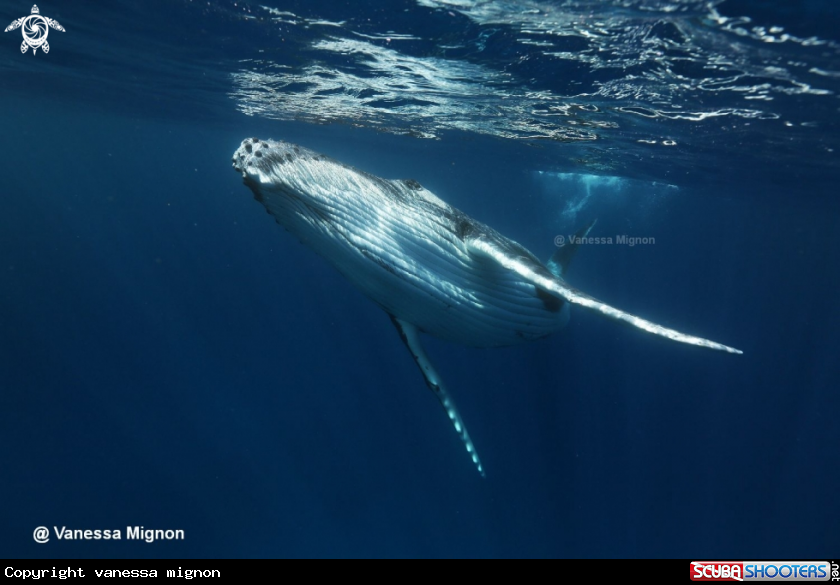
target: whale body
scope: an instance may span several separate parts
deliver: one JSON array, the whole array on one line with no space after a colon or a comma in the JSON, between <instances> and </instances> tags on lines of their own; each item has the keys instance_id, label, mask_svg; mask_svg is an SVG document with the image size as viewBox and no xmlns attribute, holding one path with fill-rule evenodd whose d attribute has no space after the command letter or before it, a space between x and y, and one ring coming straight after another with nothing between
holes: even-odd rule
<instances>
[{"instance_id":1,"label":"whale body","mask_svg":"<svg viewBox=\"0 0 840 585\"><path fill-rule=\"evenodd\" d=\"M666 328L603 303L570 286L563 278L576 246L562 248L545 264L527 249L441 200L414 180L385 180L295 144L253 138L243 141L233 156L233 166L255 197L281 225L324 258L389 314L431 389L439 399L482 476L482 465L453 401L421 345L420 332L472 347L499 347L522 343L548 336L568 323L570 305L577 305L674 341L734 354L743 353L728 346ZM592 224L580 233L585 236Z\"/></svg>"}]
</instances>

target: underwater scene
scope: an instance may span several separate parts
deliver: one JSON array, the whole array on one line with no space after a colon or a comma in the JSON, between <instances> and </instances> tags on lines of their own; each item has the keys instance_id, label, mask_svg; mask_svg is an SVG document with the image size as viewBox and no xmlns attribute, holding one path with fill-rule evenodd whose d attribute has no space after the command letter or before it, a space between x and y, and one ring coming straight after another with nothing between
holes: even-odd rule
<instances>
[{"instance_id":1,"label":"underwater scene","mask_svg":"<svg viewBox=\"0 0 840 585\"><path fill-rule=\"evenodd\" d=\"M840 275L840 4L832 0L130 0L0 2L0 260L0 556L7 558L700 558L824 559L840 551Z\"/></svg>"}]
</instances>

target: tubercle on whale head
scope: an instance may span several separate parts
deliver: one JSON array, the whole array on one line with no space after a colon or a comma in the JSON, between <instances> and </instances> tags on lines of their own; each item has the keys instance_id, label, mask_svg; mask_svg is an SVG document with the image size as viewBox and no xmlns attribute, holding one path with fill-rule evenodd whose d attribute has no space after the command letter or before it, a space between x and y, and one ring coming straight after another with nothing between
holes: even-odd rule
<instances>
[{"instance_id":1,"label":"tubercle on whale head","mask_svg":"<svg viewBox=\"0 0 840 585\"><path fill-rule=\"evenodd\" d=\"M265 164L272 149L283 144L272 141L266 141L255 138L248 138L243 141L232 157L232 166L236 171L241 173L246 182L249 180L258 180L265 176L267 169Z\"/></svg>"},{"instance_id":2,"label":"tubercle on whale head","mask_svg":"<svg viewBox=\"0 0 840 585\"><path fill-rule=\"evenodd\" d=\"M267 176L272 170L289 163L302 162L306 160L321 160L325 158L309 150L291 143L269 139L264 141L253 137L244 140L234 154L232 160L234 170L243 174L243 178L257 178L260 173Z\"/></svg>"}]
</instances>

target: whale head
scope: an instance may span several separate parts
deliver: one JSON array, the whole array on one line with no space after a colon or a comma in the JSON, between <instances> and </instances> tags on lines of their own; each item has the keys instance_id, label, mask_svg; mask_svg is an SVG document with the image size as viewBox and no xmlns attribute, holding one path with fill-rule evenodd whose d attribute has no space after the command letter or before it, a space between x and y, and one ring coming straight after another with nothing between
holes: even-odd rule
<instances>
[{"instance_id":1,"label":"whale head","mask_svg":"<svg viewBox=\"0 0 840 585\"><path fill-rule=\"evenodd\" d=\"M367 175L317 152L298 145L282 141L249 138L244 140L234 154L232 160L233 169L242 175L244 183L252 189L256 195L270 191L277 191L294 196L302 200L327 202L339 198L345 198L351 193L359 190L360 182L366 182L362 177Z\"/></svg>"},{"instance_id":2,"label":"whale head","mask_svg":"<svg viewBox=\"0 0 840 585\"><path fill-rule=\"evenodd\" d=\"M380 215L388 216L396 192L407 187L397 188L394 183L366 173L307 148L284 141L249 138L244 140L234 153L232 163L234 170L242 176L244 184L252 191L255 200L262 204L278 223L297 236L302 241L314 247L317 238L313 233L355 233L359 235L375 229L386 219Z\"/></svg>"},{"instance_id":3,"label":"whale head","mask_svg":"<svg viewBox=\"0 0 840 585\"><path fill-rule=\"evenodd\" d=\"M241 174L243 181L252 191L255 199L260 202L284 225L288 223L288 215L282 211L297 214L315 214L322 219L339 215L346 218L348 213L356 218L355 223L376 222L376 209L389 205L396 193L410 189L402 184L398 187L394 183L364 172L307 148L284 141L249 138L244 140L234 153L232 163L234 170Z\"/></svg>"}]
</instances>

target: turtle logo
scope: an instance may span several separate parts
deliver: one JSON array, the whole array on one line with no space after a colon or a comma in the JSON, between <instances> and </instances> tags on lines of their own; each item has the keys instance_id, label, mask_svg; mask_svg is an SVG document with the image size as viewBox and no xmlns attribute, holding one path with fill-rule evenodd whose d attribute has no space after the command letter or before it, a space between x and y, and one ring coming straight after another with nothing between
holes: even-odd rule
<instances>
[{"instance_id":1,"label":"turtle logo","mask_svg":"<svg viewBox=\"0 0 840 585\"><path fill-rule=\"evenodd\" d=\"M34 55L40 47L44 53L48 53L50 48L47 39L49 27L65 33L65 29L55 20L40 15L39 7L34 5L29 16L20 18L14 21L6 28L4 32L12 31L22 27L23 42L21 45L21 52L26 53L27 49L31 47Z\"/></svg>"}]
</instances>

